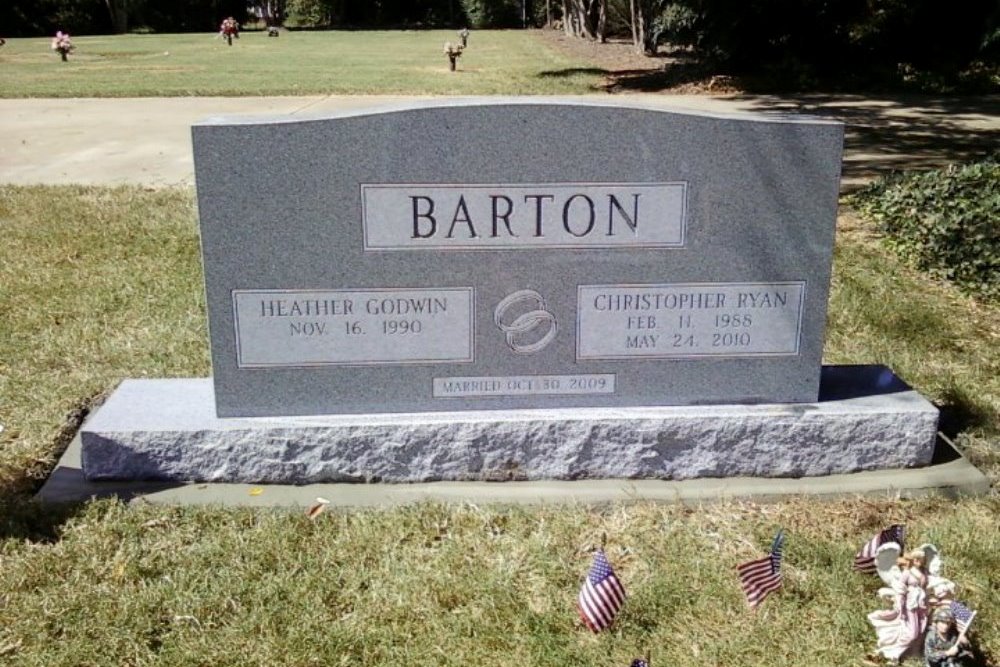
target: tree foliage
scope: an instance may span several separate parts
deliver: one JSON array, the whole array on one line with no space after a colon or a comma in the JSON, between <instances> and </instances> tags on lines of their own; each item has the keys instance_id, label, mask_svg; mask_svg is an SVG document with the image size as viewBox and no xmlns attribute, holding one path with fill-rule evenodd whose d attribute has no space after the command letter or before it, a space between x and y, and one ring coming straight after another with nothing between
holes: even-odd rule
<instances>
[{"instance_id":1,"label":"tree foliage","mask_svg":"<svg viewBox=\"0 0 1000 667\"><path fill-rule=\"evenodd\" d=\"M287 21L297 27L392 28L439 27L507 28L544 25L549 15L560 22L568 35L603 41L608 35L631 38L638 52L653 54L661 42L688 48L716 71L737 74L770 72L793 85L800 79L804 84L833 75L843 80L845 73L894 72L908 68L951 76L978 60L1000 66L1000 4L993 0L788 0L503 0L7 0L0 4L0 26L9 36L51 34L60 29L74 34L145 29L160 32L215 31L223 17L232 15L242 23L251 15L273 26Z\"/></svg>"},{"instance_id":2,"label":"tree foliage","mask_svg":"<svg viewBox=\"0 0 1000 667\"><path fill-rule=\"evenodd\" d=\"M149 30L157 32L186 32L215 31L224 17L233 16L242 23L246 17L247 3L243 0L8 0L0 5L0 26L12 36L49 35L60 29L73 34L103 34L136 30Z\"/></svg>"},{"instance_id":3,"label":"tree foliage","mask_svg":"<svg viewBox=\"0 0 1000 667\"><path fill-rule=\"evenodd\" d=\"M216 30L222 19L231 15L243 24L250 18L258 18L268 25L281 25L287 20L298 27L375 29L441 27L511 28L537 24L539 2L531 0L8 0L0 3L0 27L8 37L51 34L60 29L76 34L110 33L143 30L158 32L191 32Z\"/></svg>"},{"instance_id":4,"label":"tree foliage","mask_svg":"<svg viewBox=\"0 0 1000 667\"><path fill-rule=\"evenodd\" d=\"M937 0L763 0L672 0L660 16L664 38L672 44L687 46L716 67L735 74L771 68L787 73L798 70L805 75L823 76L847 70L896 69L903 63L925 71L958 72L978 58L987 57L995 41L1000 42L997 32L1000 12L995 0L954 0L947 3Z\"/></svg>"},{"instance_id":5,"label":"tree foliage","mask_svg":"<svg viewBox=\"0 0 1000 667\"><path fill-rule=\"evenodd\" d=\"M287 0L287 16L290 22L302 27L338 27L375 29L384 28L427 27L455 27L468 25L471 11L485 13L487 25L478 27L498 27L492 19L496 6L508 5L516 0L495 0L491 2L468 0Z\"/></svg>"},{"instance_id":6,"label":"tree foliage","mask_svg":"<svg viewBox=\"0 0 1000 667\"><path fill-rule=\"evenodd\" d=\"M113 26L103 0L8 0L0 3L0 28L5 36L53 35L57 30L62 30L74 35L113 32Z\"/></svg>"},{"instance_id":7,"label":"tree foliage","mask_svg":"<svg viewBox=\"0 0 1000 667\"><path fill-rule=\"evenodd\" d=\"M462 5L468 19L469 26L475 28L505 28L522 27L522 18L521 14L522 8L521 0L462 0Z\"/></svg>"}]
</instances>

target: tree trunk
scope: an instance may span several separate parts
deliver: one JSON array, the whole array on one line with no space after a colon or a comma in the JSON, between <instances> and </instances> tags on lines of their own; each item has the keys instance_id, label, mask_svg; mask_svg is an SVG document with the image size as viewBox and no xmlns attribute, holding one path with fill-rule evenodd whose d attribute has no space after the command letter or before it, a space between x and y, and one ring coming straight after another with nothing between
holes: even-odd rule
<instances>
[{"instance_id":1,"label":"tree trunk","mask_svg":"<svg viewBox=\"0 0 1000 667\"><path fill-rule=\"evenodd\" d=\"M67 51L63 49L60 49L61 61L64 62L68 62Z\"/></svg>"},{"instance_id":2,"label":"tree trunk","mask_svg":"<svg viewBox=\"0 0 1000 667\"><path fill-rule=\"evenodd\" d=\"M657 51L657 41L658 35L653 32L655 24L654 20L665 4L651 0L630 0L631 26L633 43L636 53L647 55L655 55Z\"/></svg>"},{"instance_id":3,"label":"tree trunk","mask_svg":"<svg viewBox=\"0 0 1000 667\"><path fill-rule=\"evenodd\" d=\"M108 9L113 28L117 34L123 34L127 32L128 24L128 16L126 8L121 0L105 0L105 4Z\"/></svg>"},{"instance_id":4,"label":"tree trunk","mask_svg":"<svg viewBox=\"0 0 1000 667\"><path fill-rule=\"evenodd\" d=\"M643 46L644 44L644 54L650 56L654 56L657 54L658 46L655 37L651 32L644 34Z\"/></svg>"},{"instance_id":5,"label":"tree trunk","mask_svg":"<svg viewBox=\"0 0 1000 667\"><path fill-rule=\"evenodd\" d=\"M551 28L552 24L552 17L551 0L546 0L546 19L545 28Z\"/></svg>"},{"instance_id":6,"label":"tree trunk","mask_svg":"<svg viewBox=\"0 0 1000 667\"><path fill-rule=\"evenodd\" d=\"M631 22L634 49L638 53L643 53L644 47L644 37L645 28L641 0L630 0Z\"/></svg>"},{"instance_id":7,"label":"tree trunk","mask_svg":"<svg viewBox=\"0 0 1000 667\"><path fill-rule=\"evenodd\" d=\"M573 11L575 27L575 35L579 37L584 37L588 39L594 39L594 35L591 29L589 17L589 11L593 1L585 2L585 0L571 0Z\"/></svg>"},{"instance_id":8,"label":"tree trunk","mask_svg":"<svg viewBox=\"0 0 1000 667\"><path fill-rule=\"evenodd\" d=\"M573 13L569 11L569 2L572 0L562 0L561 5L562 9L563 25L565 35L571 37L576 35L573 29Z\"/></svg>"},{"instance_id":9,"label":"tree trunk","mask_svg":"<svg viewBox=\"0 0 1000 667\"><path fill-rule=\"evenodd\" d=\"M597 38L600 43L606 43L607 8L607 0L598 0L598 19L596 33Z\"/></svg>"},{"instance_id":10,"label":"tree trunk","mask_svg":"<svg viewBox=\"0 0 1000 667\"><path fill-rule=\"evenodd\" d=\"M275 26L275 27L283 25L285 9L285 3L279 0L265 0L259 5L261 14L266 26L270 27Z\"/></svg>"},{"instance_id":11,"label":"tree trunk","mask_svg":"<svg viewBox=\"0 0 1000 667\"><path fill-rule=\"evenodd\" d=\"M660 4L649 0L637 0L640 5L644 5L642 14L643 20L640 33L642 38L643 52L646 55L652 56L656 54L657 48L656 42L658 35L654 34L655 20L660 10Z\"/></svg>"}]
</instances>

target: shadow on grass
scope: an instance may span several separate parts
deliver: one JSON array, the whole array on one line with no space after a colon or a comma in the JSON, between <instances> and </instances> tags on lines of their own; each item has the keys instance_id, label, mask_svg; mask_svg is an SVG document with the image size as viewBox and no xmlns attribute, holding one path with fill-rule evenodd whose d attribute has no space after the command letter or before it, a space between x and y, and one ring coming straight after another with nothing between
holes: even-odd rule
<instances>
[{"instance_id":1,"label":"shadow on grass","mask_svg":"<svg viewBox=\"0 0 1000 667\"><path fill-rule=\"evenodd\" d=\"M607 73L608 81L602 86L603 90L613 93L654 92L668 92L672 89L694 84L704 85L710 91L712 79L730 79L730 77L712 77L712 70L697 62L668 62L648 68L619 70Z\"/></svg>"},{"instance_id":2,"label":"shadow on grass","mask_svg":"<svg viewBox=\"0 0 1000 667\"><path fill-rule=\"evenodd\" d=\"M611 74L608 70L600 68L567 68L556 70L548 70L539 72L537 76L544 78L565 78L578 75L596 75L607 76Z\"/></svg>"},{"instance_id":3,"label":"shadow on grass","mask_svg":"<svg viewBox=\"0 0 1000 667\"><path fill-rule=\"evenodd\" d=\"M971 663L967 662L962 664L969 664L974 666L995 667L999 664L995 655L987 648L981 645L978 637L972 636L970 639L970 647L973 657Z\"/></svg>"},{"instance_id":4,"label":"shadow on grass","mask_svg":"<svg viewBox=\"0 0 1000 667\"><path fill-rule=\"evenodd\" d=\"M0 499L0 540L29 541L27 542L46 544L58 542L61 538L63 525L83 509L83 503L52 505L43 504L31 500L19 499Z\"/></svg>"},{"instance_id":5,"label":"shadow on grass","mask_svg":"<svg viewBox=\"0 0 1000 667\"><path fill-rule=\"evenodd\" d=\"M38 491L55 470L38 468L25 472L24 481L18 485L17 494L0 498L0 540L8 539L41 543L51 543L60 540L62 525L82 508L82 503L43 504L31 499L31 495ZM68 413L57 431L52 447L54 457L58 459L67 448L89 413L102 397L101 393L78 400ZM40 461L38 467L43 466L44 462Z\"/></svg>"},{"instance_id":6,"label":"shadow on grass","mask_svg":"<svg viewBox=\"0 0 1000 667\"><path fill-rule=\"evenodd\" d=\"M936 404L940 411L939 422L939 430L951 439L955 439L960 433L969 429L986 426L992 423L1000 423L1000 416L987 404L982 404L978 402L963 389L954 386L947 389Z\"/></svg>"}]
</instances>

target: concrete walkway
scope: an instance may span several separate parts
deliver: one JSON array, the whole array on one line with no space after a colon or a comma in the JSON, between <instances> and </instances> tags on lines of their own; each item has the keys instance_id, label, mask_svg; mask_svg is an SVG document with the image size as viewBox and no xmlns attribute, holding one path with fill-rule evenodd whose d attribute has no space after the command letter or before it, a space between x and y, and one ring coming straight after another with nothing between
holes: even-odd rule
<instances>
[{"instance_id":1,"label":"concrete walkway","mask_svg":"<svg viewBox=\"0 0 1000 667\"><path fill-rule=\"evenodd\" d=\"M316 115L333 111L419 99L411 97L306 96L302 97L71 99L0 99L0 184L137 184L152 187L193 184L190 124L213 115L260 115L273 114ZM631 102L720 113L748 111L805 113L839 119L847 124L844 166L844 185L847 190L893 169L925 169L984 155L1000 146L1000 96L965 98L830 96L741 96L719 97L696 95L630 94L579 98Z\"/></svg>"}]
</instances>

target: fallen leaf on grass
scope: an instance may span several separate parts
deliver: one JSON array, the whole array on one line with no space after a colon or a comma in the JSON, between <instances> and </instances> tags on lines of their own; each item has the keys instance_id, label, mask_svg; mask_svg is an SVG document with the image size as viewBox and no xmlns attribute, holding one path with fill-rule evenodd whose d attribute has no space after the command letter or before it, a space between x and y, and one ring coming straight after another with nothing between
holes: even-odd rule
<instances>
[{"instance_id":1,"label":"fallen leaf on grass","mask_svg":"<svg viewBox=\"0 0 1000 667\"><path fill-rule=\"evenodd\" d=\"M310 519L314 519L325 510L325 507L330 504L329 500L317 496L315 503L307 510L307 517Z\"/></svg>"}]
</instances>

